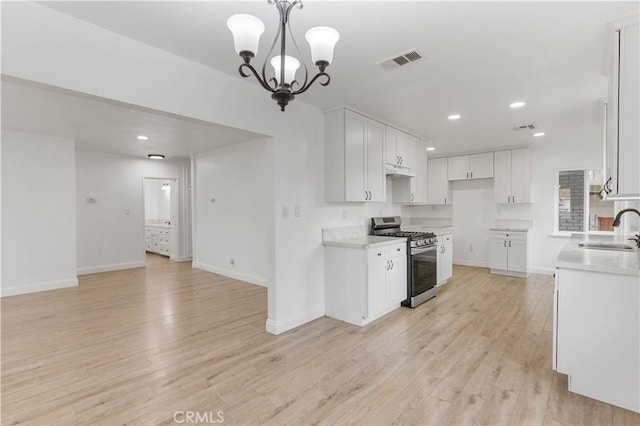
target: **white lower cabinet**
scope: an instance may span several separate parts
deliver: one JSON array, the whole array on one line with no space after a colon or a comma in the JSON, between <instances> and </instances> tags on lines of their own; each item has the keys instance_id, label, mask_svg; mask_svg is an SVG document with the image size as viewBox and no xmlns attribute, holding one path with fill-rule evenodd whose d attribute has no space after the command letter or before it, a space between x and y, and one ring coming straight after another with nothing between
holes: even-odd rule
<instances>
[{"instance_id":1,"label":"white lower cabinet","mask_svg":"<svg viewBox=\"0 0 640 426\"><path fill-rule=\"evenodd\" d=\"M406 242L371 248L364 247L360 248L332 246L325 246L325 311L327 316L360 326L365 325L399 307L401 302L407 298L407 265Z\"/></svg>"},{"instance_id":2,"label":"white lower cabinet","mask_svg":"<svg viewBox=\"0 0 640 426\"><path fill-rule=\"evenodd\" d=\"M145 226L145 250L148 252L169 256L170 234L170 229L166 227L154 226Z\"/></svg>"},{"instance_id":3,"label":"white lower cabinet","mask_svg":"<svg viewBox=\"0 0 640 426\"><path fill-rule=\"evenodd\" d=\"M437 285L440 286L446 284L449 278L451 278L453 274L453 257L452 234L447 234L445 235L438 235L437 240L438 240L437 255Z\"/></svg>"},{"instance_id":4,"label":"white lower cabinet","mask_svg":"<svg viewBox=\"0 0 640 426\"><path fill-rule=\"evenodd\" d=\"M490 239L490 265L491 273L511 276L526 277L530 274L529 269L529 259L531 251L530 246L531 240L528 236L528 231L492 231Z\"/></svg>"},{"instance_id":5,"label":"white lower cabinet","mask_svg":"<svg viewBox=\"0 0 640 426\"><path fill-rule=\"evenodd\" d=\"M637 276L557 267L554 301L553 348L552 365L553 369L568 376L568 390L582 395L636 412L640 412L640 318L640 289Z\"/></svg>"}]
</instances>

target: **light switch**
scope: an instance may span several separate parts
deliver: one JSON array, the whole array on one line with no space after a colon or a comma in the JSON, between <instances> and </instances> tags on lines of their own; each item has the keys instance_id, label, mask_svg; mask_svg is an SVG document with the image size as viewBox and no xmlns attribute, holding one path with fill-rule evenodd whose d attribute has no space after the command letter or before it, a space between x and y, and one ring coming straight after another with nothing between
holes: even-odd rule
<instances>
[{"instance_id":1,"label":"light switch","mask_svg":"<svg viewBox=\"0 0 640 426\"><path fill-rule=\"evenodd\" d=\"M294 216L297 217L301 217L301 206L297 204L294 207Z\"/></svg>"},{"instance_id":2,"label":"light switch","mask_svg":"<svg viewBox=\"0 0 640 426\"><path fill-rule=\"evenodd\" d=\"M124 212L125 215L130 215L130 209L125 209Z\"/></svg>"},{"instance_id":3,"label":"light switch","mask_svg":"<svg viewBox=\"0 0 640 426\"><path fill-rule=\"evenodd\" d=\"M289 207L285 205L283 205L282 208L282 218L284 219L288 219L289 217Z\"/></svg>"}]
</instances>

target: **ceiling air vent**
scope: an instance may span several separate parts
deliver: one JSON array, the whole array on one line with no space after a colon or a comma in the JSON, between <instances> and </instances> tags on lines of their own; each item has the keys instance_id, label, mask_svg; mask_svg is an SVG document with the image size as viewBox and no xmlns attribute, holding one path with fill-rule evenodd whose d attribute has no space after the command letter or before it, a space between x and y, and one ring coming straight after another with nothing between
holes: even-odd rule
<instances>
[{"instance_id":1,"label":"ceiling air vent","mask_svg":"<svg viewBox=\"0 0 640 426\"><path fill-rule=\"evenodd\" d=\"M423 59L422 55L415 48L398 55L395 55L391 57L378 62L377 64L381 66L384 70L389 71L412 63Z\"/></svg>"},{"instance_id":2,"label":"ceiling air vent","mask_svg":"<svg viewBox=\"0 0 640 426\"><path fill-rule=\"evenodd\" d=\"M513 130L516 131L530 130L534 130L537 129L537 125L535 124L526 124L528 125L523 125L515 127L514 128Z\"/></svg>"}]
</instances>

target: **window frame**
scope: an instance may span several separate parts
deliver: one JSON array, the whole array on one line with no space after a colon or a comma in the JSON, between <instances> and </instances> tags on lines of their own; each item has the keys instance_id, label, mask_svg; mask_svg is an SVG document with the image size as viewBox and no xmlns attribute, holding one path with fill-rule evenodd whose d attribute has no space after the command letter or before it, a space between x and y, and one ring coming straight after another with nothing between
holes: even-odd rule
<instances>
[{"instance_id":1,"label":"window frame","mask_svg":"<svg viewBox=\"0 0 640 426\"><path fill-rule=\"evenodd\" d=\"M574 234L591 235L614 235L614 231L593 231L589 230L590 210L589 195L590 197L588 181L584 186L584 216L583 220L586 230L580 231L563 231L559 230L559 218L560 172L580 171L582 172L586 181L586 174L590 171L598 171L593 169L583 168L566 168L564 169L558 169L555 175L554 206L554 228L552 236L565 236L569 237Z\"/></svg>"}]
</instances>

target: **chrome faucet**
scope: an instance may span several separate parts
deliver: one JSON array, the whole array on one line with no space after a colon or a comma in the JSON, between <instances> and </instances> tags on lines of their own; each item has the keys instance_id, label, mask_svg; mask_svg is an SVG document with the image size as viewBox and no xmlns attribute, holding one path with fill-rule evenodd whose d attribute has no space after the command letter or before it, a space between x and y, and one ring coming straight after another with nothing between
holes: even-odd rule
<instances>
[{"instance_id":1,"label":"chrome faucet","mask_svg":"<svg viewBox=\"0 0 640 426\"><path fill-rule=\"evenodd\" d=\"M634 212L640 216L640 211L637 210L632 208L628 208L620 211L616 216L613 222L613 227L618 227L620 224L620 219L623 214L630 211ZM636 234L633 238L629 238L629 240L634 241L635 241L637 247L640 248L640 234Z\"/></svg>"}]
</instances>

